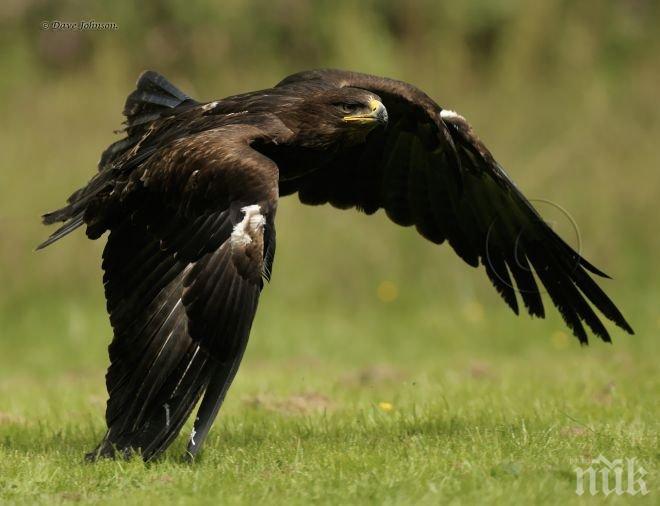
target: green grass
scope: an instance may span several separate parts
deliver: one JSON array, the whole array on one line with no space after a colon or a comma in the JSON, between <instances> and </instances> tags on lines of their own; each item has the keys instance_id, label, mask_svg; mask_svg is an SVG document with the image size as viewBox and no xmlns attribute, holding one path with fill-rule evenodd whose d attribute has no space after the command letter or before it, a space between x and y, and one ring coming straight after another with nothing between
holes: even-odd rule
<instances>
[{"instance_id":1,"label":"green grass","mask_svg":"<svg viewBox=\"0 0 660 506\"><path fill-rule=\"evenodd\" d=\"M615 346L598 343L582 349L562 331L557 319L542 322L515 318L499 308L436 302L403 294L391 303L379 302L372 289L361 296L377 300L366 307L356 309L351 303L334 299L315 309L303 298L283 299L286 280L276 277L265 295L245 361L200 459L191 465L181 461L185 438L180 438L162 460L146 465L139 460L85 464L81 458L103 434L105 339L109 334L98 291L78 300L33 301L41 310L14 316L5 328L14 336L25 336L2 348L0 391L0 501L49 504L74 501L133 504L182 503L356 504L467 503L525 504L536 503L576 503L574 468L601 454L609 458L636 457L649 473L646 481L652 492L641 503L657 503L659 384L650 328L629 339L618 334ZM632 498L625 497L608 499L616 505Z\"/></svg>"},{"instance_id":2,"label":"green grass","mask_svg":"<svg viewBox=\"0 0 660 506\"><path fill-rule=\"evenodd\" d=\"M0 503L208 504L601 504L605 497L577 498L574 469L602 453L606 458L635 458L647 471L647 497L609 496L607 503L659 504L660 488L658 336L660 332L660 235L655 232L658 214L660 112L657 102L660 9L651 2L469 2L456 7L438 2L356 2L341 0L334 2L287 2L266 10L259 1L206 3L193 10L170 1L167 8L125 9L118 3L26 2L4 10L2 24L0 161ZM183 435L161 460L147 465L138 460L83 463L83 454L93 448L104 432L106 349L111 333L104 310L99 263L102 241L92 243L77 235L41 253L31 251L46 234L37 215L56 206L91 174L101 149L114 139L110 132L119 126L121 104L140 70L154 66L196 97L209 99L273 84L288 72L329 65L385 74L415 82L443 105L463 113L528 197L550 200L566 209L578 225L582 252L615 279L601 281L637 332L630 337L609 326L615 343L579 347L553 309L543 321L512 315L482 273L463 264L449 248L424 243L413 230L394 227L382 214L372 217L283 201L278 212L278 247L273 282L265 289L244 363L200 458L193 465L182 462ZM45 19L118 21L118 32L41 32L38 23ZM558 229L575 245L573 231L559 214Z\"/></svg>"}]
</instances>

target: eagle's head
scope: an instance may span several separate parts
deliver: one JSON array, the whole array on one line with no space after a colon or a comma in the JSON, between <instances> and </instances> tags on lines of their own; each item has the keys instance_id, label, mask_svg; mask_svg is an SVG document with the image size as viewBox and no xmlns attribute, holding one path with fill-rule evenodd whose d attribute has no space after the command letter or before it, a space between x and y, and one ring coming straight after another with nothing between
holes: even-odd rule
<instances>
[{"instance_id":1,"label":"eagle's head","mask_svg":"<svg viewBox=\"0 0 660 506\"><path fill-rule=\"evenodd\" d=\"M388 120L388 113L380 98L372 92L357 88L344 87L310 94L303 100L297 104L290 115L294 119L298 145L314 148L331 148L338 145L351 145L363 142L369 132L377 127L384 127Z\"/></svg>"}]
</instances>

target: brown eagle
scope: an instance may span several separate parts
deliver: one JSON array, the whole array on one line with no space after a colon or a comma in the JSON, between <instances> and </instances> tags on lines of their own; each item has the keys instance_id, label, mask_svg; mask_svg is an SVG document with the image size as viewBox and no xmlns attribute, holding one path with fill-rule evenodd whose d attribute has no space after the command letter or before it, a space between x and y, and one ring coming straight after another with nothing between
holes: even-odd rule
<instances>
[{"instance_id":1,"label":"brown eagle","mask_svg":"<svg viewBox=\"0 0 660 506\"><path fill-rule=\"evenodd\" d=\"M275 250L275 216L279 197L297 193L301 203L358 209L370 215L381 209L398 225L415 227L422 236L438 245L446 241L473 268L482 264L488 277L509 306L518 314L518 294L531 316L545 316L537 278L580 343L588 343L584 323L605 342L611 337L592 307L627 332L634 332L617 308L590 276L605 276L554 233L502 169L462 116L442 108L418 88L400 81L340 70L313 70L290 75L274 87L204 103L192 99L152 70L142 74L125 104L125 137L109 146L102 154L97 172L85 186L70 195L67 206L44 216L44 224L65 223L38 248L43 248L83 225L92 240L110 231L103 254L104 288L114 337L109 347L107 434L89 458L139 452L146 461L166 450L203 394L187 449L190 456L198 454L241 362L263 285L270 276Z\"/></svg>"}]
</instances>

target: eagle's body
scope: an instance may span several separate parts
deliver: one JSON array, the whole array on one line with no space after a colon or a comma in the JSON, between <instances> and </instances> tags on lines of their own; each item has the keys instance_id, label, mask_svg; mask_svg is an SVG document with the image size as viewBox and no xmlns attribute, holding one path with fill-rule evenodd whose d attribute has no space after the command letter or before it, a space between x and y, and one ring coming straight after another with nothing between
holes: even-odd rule
<instances>
[{"instance_id":1,"label":"eagle's body","mask_svg":"<svg viewBox=\"0 0 660 506\"><path fill-rule=\"evenodd\" d=\"M515 287L530 314L543 317L544 309L534 272L577 337L587 343L583 322L606 342L610 336L590 305L628 332L633 332L619 311L588 274L603 275L556 235L521 194L459 114L443 110L423 92L403 82L335 69L295 73L273 88L198 104L155 72L145 72L125 104L126 136L103 152L97 175L69 198L68 206L44 216L45 223L65 222L41 247L84 225L91 239L110 231L103 255L104 285L114 338L109 348L111 363L106 379L109 396L106 415L108 432L92 457L136 450L149 460L163 451L174 439L199 398L203 396L188 447L191 456L199 451L240 363L263 285L270 275L275 249L275 215L279 198L297 192L302 203L361 209L369 215L382 208L397 225L414 225L422 236L438 244L447 241L469 265L483 265L493 285L517 314L519 310Z\"/></svg>"}]
</instances>

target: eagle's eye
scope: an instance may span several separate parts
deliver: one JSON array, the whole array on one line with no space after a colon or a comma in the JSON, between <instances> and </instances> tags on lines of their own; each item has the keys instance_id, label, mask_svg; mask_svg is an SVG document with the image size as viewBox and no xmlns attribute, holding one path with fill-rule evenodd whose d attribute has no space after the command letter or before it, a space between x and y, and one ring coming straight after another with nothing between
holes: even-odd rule
<instances>
[{"instance_id":1,"label":"eagle's eye","mask_svg":"<svg viewBox=\"0 0 660 506\"><path fill-rule=\"evenodd\" d=\"M341 112L341 113L349 115L354 113L359 109L359 105L354 103L339 103L341 104L337 104L337 106Z\"/></svg>"}]
</instances>

